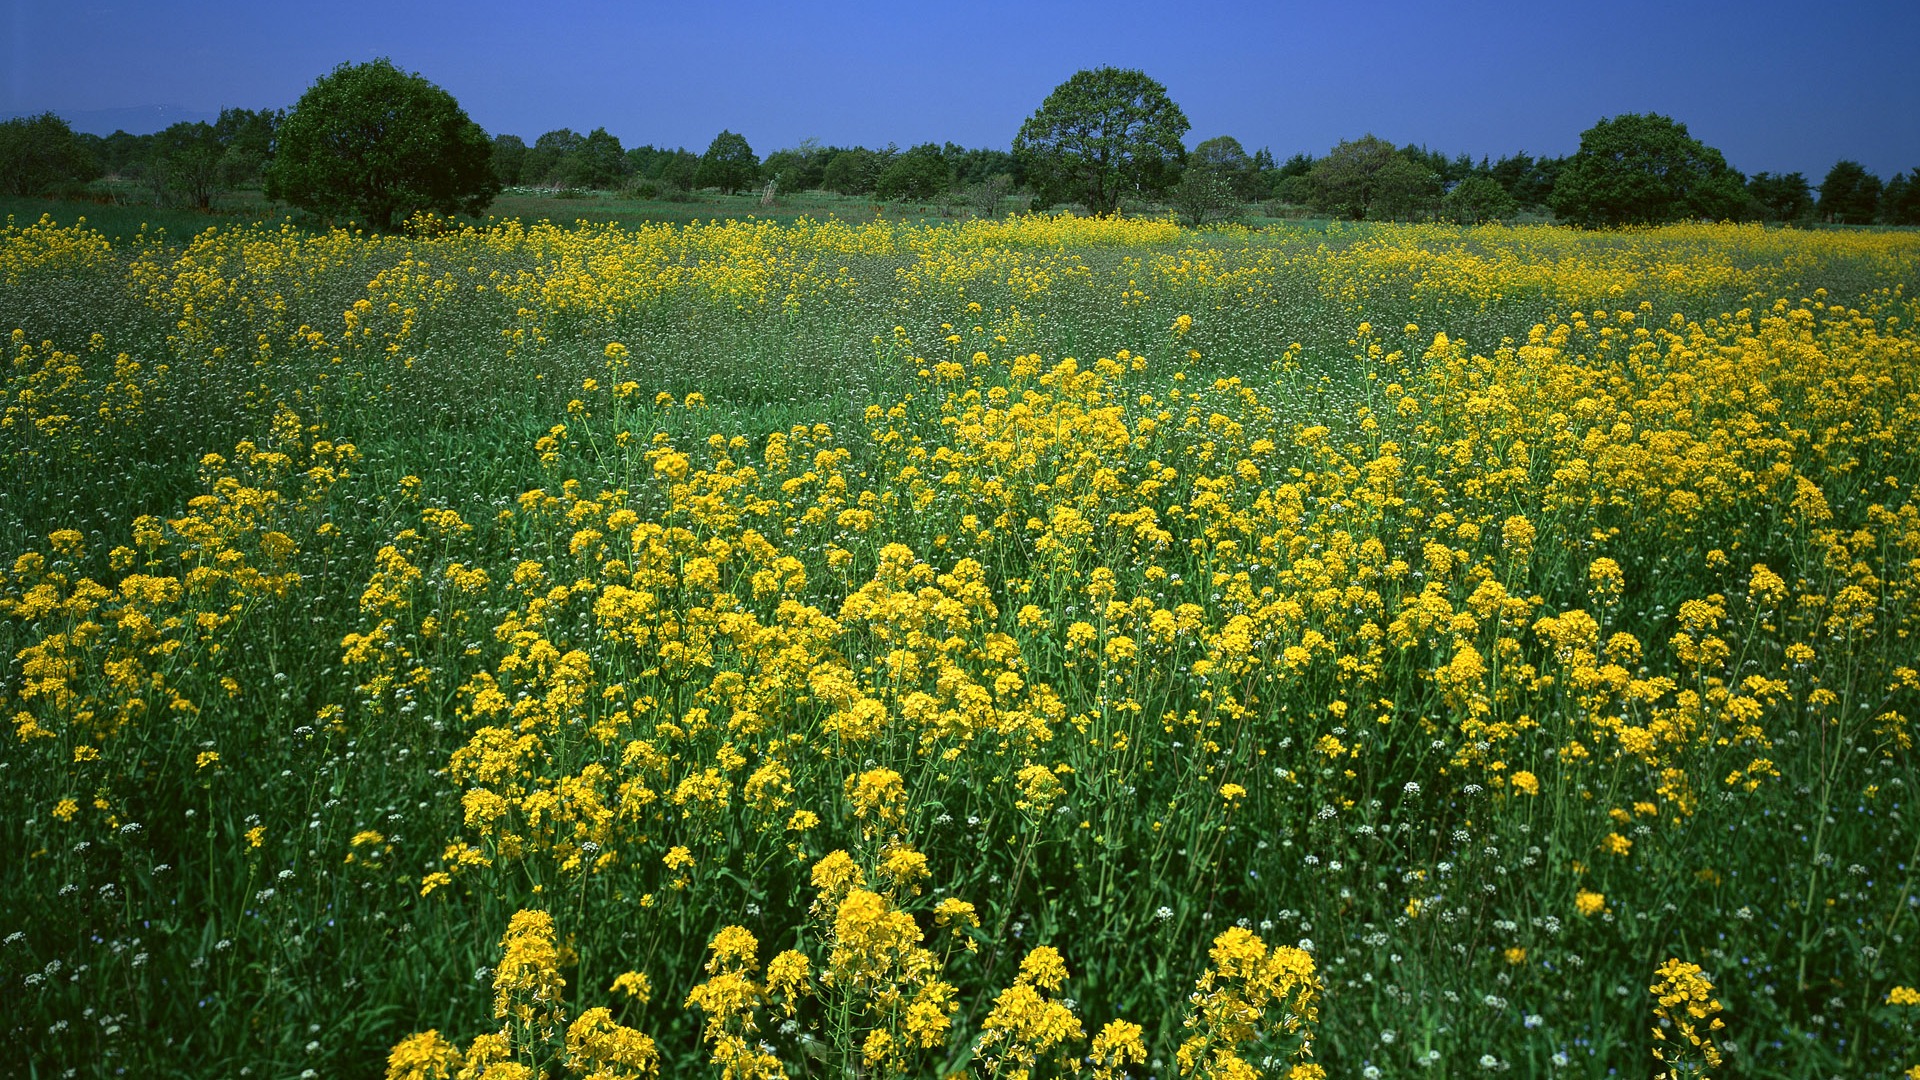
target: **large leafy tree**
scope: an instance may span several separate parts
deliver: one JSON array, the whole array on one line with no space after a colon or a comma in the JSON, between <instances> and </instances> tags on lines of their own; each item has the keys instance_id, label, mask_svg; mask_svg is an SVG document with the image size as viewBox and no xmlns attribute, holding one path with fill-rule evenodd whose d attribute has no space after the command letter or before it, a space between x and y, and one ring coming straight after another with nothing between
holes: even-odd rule
<instances>
[{"instance_id":1,"label":"large leafy tree","mask_svg":"<svg viewBox=\"0 0 1920 1080\"><path fill-rule=\"evenodd\" d=\"M486 210L499 188L491 168L492 142L449 93L418 75L404 72L384 58L360 65L343 64L318 80L299 100L278 129L276 153L265 173L267 197L330 216L358 215L378 229L396 229L420 211L476 215Z\"/></svg>"},{"instance_id":2,"label":"large leafy tree","mask_svg":"<svg viewBox=\"0 0 1920 1080\"><path fill-rule=\"evenodd\" d=\"M1384 173L1391 180L1406 181L1409 175L1402 169L1387 172L1395 162L1404 160L1394 145L1369 133L1358 140L1343 141L1312 165L1306 177L1306 192L1309 203L1320 212L1356 219L1368 217L1381 193L1381 179Z\"/></svg>"},{"instance_id":3,"label":"large leafy tree","mask_svg":"<svg viewBox=\"0 0 1920 1080\"><path fill-rule=\"evenodd\" d=\"M1880 216L1884 223L1896 225L1920 225L1920 168L1916 168L1909 173L1897 174L1887 182L1880 199Z\"/></svg>"},{"instance_id":4,"label":"large leafy tree","mask_svg":"<svg viewBox=\"0 0 1920 1080\"><path fill-rule=\"evenodd\" d=\"M1204 170L1226 185L1236 199L1243 201L1252 201L1261 195L1262 177L1253 157L1249 156L1240 142L1231 135L1223 135L1201 142L1188 154L1186 171ZM1271 154L1267 161L1271 165Z\"/></svg>"},{"instance_id":5,"label":"large leafy tree","mask_svg":"<svg viewBox=\"0 0 1920 1080\"><path fill-rule=\"evenodd\" d=\"M1014 152L1025 168L1028 178L1049 198L1078 200L1094 213L1112 213L1125 195L1151 196L1165 191L1177 180L1186 156L1182 140L1190 125L1182 110L1169 98L1163 85L1138 71L1108 67L1081 71L1053 90L1035 113L1024 122L1014 141Z\"/></svg>"},{"instance_id":6,"label":"large leafy tree","mask_svg":"<svg viewBox=\"0 0 1920 1080\"><path fill-rule=\"evenodd\" d=\"M694 182L697 187L718 187L724 195L752 186L758 177L759 161L744 136L724 129L712 142L705 153L701 156Z\"/></svg>"},{"instance_id":7,"label":"large leafy tree","mask_svg":"<svg viewBox=\"0 0 1920 1080\"><path fill-rule=\"evenodd\" d=\"M278 127L285 117L279 110L252 110L228 107L223 109L212 126L215 139L221 148L220 181L230 187L260 183L264 170L274 153Z\"/></svg>"},{"instance_id":8,"label":"large leafy tree","mask_svg":"<svg viewBox=\"0 0 1920 1080\"><path fill-rule=\"evenodd\" d=\"M1819 213L1830 222L1863 225L1873 223L1882 190L1881 180L1857 162L1842 159L1832 167L1820 186Z\"/></svg>"},{"instance_id":9,"label":"large leafy tree","mask_svg":"<svg viewBox=\"0 0 1920 1080\"><path fill-rule=\"evenodd\" d=\"M1727 164L1721 152L1691 137L1685 125L1659 114L1624 114L1603 120L1582 134L1580 149L1563 165L1547 203L1560 218L1582 226L1597 227L1660 223L1699 218L1718 220L1738 217L1746 202L1744 178Z\"/></svg>"},{"instance_id":10,"label":"large leafy tree","mask_svg":"<svg viewBox=\"0 0 1920 1080\"><path fill-rule=\"evenodd\" d=\"M1444 216L1458 223L1475 224L1511 217L1518 209L1517 203L1504 187L1490 176L1473 175L1459 181L1441 200L1441 211Z\"/></svg>"},{"instance_id":11,"label":"large leafy tree","mask_svg":"<svg viewBox=\"0 0 1920 1080\"><path fill-rule=\"evenodd\" d=\"M35 195L85 183L99 176L99 165L67 123L49 111L37 116L17 118L0 123L0 192L12 195Z\"/></svg>"},{"instance_id":12,"label":"large leafy tree","mask_svg":"<svg viewBox=\"0 0 1920 1080\"><path fill-rule=\"evenodd\" d=\"M1811 216L1814 203L1807 181L1801 173L1774 174L1762 171L1748 181L1749 214L1767 222L1792 222Z\"/></svg>"},{"instance_id":13,"label":"large leafy tree","mask_svg":"<svg viewBox=\"0 0 1920 1080\"><path fill-rule=\"evenodd\" d=\"M225 150L213 125L203 122L181 122L170 126L153 137L154 149L150 177L161 192L183 200L200 209L209 209L214 194L222 185Z\"/></svg>"},{"instance_id":14,"label":"large leafy tree","mask_svg":"<svg viewBox=\"0 0 1920 1080\"><path fill-rule=\"evenodd\" d=\"M938 144L926 143L915 147L895 157L878 179L874 192L883 198L929 201L950 188L953 182L953 172Z\"/></svg>"},{"instance_id":15,"label":"large leafy tree","mask_svg":"<svg viewBox=\"0 0 1920 1080\"><path fill-rule=\"evenodd\" d=\"M615 186L631 168L619 140L604 128L596 128L581 140L579 145L565 166L569 183L573 186L592 189L606 189Z\"/></svg>"}]
</instances>

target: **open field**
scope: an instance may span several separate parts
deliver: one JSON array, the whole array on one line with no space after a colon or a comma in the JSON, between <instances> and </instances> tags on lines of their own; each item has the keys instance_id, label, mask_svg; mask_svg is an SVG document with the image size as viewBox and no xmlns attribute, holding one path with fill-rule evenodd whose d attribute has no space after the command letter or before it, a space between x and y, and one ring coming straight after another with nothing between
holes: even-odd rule
<instances>
[{"instance_id":1,"label":"open field","mask_svg":"<svg viewBox=\"0 0 1920 1080\"><path fill-rule=\"evenodd\" d=\"M0 401L0 843L0 1069L10 1075L338 1077L564 1075L1012 1076L1650 1076L1657 1029L1671 1057L1722 1077L1893 1076L1920 1062L1920 829L1914 820L1920 613L1920 235L1685 226L1629 233L1425 226L1187 232L1162 221L1033 217L961 224L498 225L411 239L228 225L184 243L17 222L0 234L0 308L11 334Z\"/></svg>"}]
</instances>

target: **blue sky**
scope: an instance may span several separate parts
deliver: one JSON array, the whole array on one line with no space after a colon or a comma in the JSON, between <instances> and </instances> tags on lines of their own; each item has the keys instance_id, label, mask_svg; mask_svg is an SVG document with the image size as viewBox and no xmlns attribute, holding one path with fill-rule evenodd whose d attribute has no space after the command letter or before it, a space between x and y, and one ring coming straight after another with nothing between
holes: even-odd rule
<instances>
[{"instance_id":1,"label":"blue sky","mask_svg":"<svg viewBox=\"0 0 1920 1080\"><path fill-rule=\"evenodd\" d=\"M1581 131L1608 114L1654 111L1675 117L1744 172L1801 170L1817 183L1835 160L1852 157L1883 177L1920 166L1920 3L1516 3L1136 3L985 2L972 4L760 2L700 3L342 0L327 5L226 0L0 0L0 114L56 110L84 127L103 110L162 105L208 113L226 105L289 106L316 77L340 63L384 56L450 90L487 131L533 138L550 129L606 127L629 146L650 143L702 149L723 126L744 134L760 154L813 137L829 144L908 145L931 140L1002 148L1051 88L1083 66L1137 67L1163 83L1193 123L1189 143L1224 133L1283 157L1368 133L1458 154L1571 153Z\"/></svg>"}]
</instances>

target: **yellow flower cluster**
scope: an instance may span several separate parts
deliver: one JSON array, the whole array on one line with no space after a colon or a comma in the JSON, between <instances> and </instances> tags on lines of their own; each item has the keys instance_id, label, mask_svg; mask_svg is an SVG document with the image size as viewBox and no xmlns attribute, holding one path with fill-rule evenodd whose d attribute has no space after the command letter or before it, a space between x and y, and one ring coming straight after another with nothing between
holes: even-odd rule
<instances>
[{"instance_id":1,"label":"yellow flower cluster","mask_svg":"<svg viewBox=\"0 0 1920 1080\"><path fill-rule=\"evenodd\" d=\"M1723 1010L1711 984L1698 965L1671 958L1656 970L1656 981L1648 990L1656 999L1653 1055L1662 1067L1661 1080L1670 1080L1680 1076L1706 1078L1705 1068L1719 1068L1723 1059L1711 1036L1725 1027L1724 1021L1718 1014Z\"/></svg>"}]
</instances>

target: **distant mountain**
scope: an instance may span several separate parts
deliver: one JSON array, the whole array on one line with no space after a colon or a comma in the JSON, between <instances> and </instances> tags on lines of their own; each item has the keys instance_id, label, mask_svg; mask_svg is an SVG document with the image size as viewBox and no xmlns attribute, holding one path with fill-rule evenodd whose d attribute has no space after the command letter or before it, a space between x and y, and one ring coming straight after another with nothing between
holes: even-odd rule
<instances>
[{"instance_id":1,"label":"distant mountain","mask_svg":"<svg viewBox=\"0 0 1920 1080\"><path fill-rule=\"evenodd\" d=\"M218 112L191 109L176 105L146 105L130 107L86 110L51 110L68 122L75 131L105 136L121 129L136 136L160 131L175 123L202 121L211 123L218 118ZM28 112L0 113L0 120L37 115L43 110Z\"/></svg>"}]
</instances>

